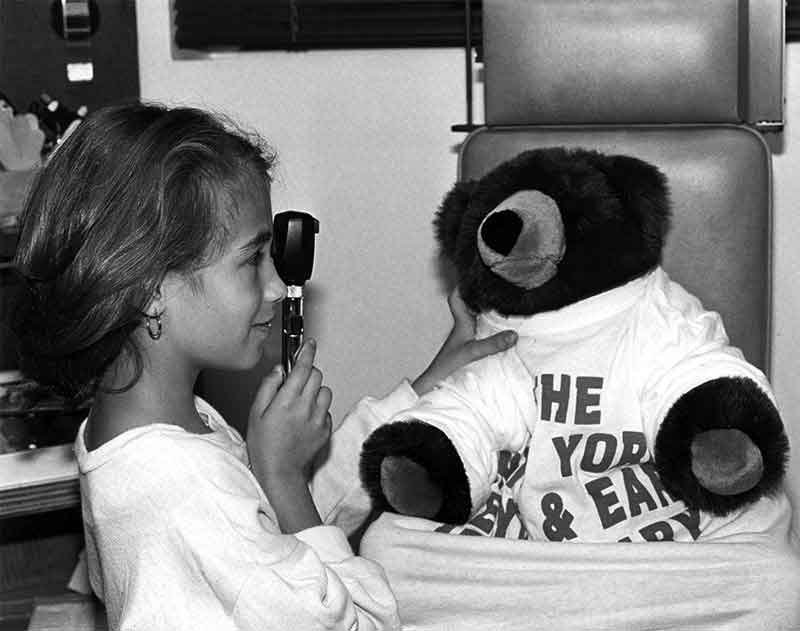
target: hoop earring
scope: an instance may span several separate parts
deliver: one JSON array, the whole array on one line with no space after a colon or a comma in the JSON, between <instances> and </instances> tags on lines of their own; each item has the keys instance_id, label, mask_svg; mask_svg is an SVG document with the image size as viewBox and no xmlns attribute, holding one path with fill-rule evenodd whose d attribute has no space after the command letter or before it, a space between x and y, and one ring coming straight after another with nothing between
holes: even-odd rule
<instances>
[{"instance_id":1,"label":"hoop earring","mask_svg":"<svg viewBox=\"0 0 800 631\"><path fill-rule=\"evenodd\" d=\"M145 326L149 335L152 340L159 340L163 332L163 327L160 313L155 315L145 315Z\"/></svg>"}]
</instances>

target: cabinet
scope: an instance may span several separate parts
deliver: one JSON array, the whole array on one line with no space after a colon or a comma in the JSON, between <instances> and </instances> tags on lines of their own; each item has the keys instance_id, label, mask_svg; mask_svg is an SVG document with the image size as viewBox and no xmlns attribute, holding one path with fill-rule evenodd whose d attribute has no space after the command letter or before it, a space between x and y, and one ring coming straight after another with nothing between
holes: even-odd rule
<instances>
[{"instance_id":1,"label":"cabinet","mask_svg":"<svg viewBox=\"0 0 800 631\"><path fill-rule=\"evenodd\" d=\"M0 0L0 90L6 94L20 111L26 109L43 91L75 108L84 105L91 111L112 101L136 98L139 94L138 59L135 0L96 0L81 2L74 0L64 0L70 11L80 13L83 4L95 13L96 30L87 38L69 41L58 34L54 24L54 10L62 5L62 0ZM92 80L69 80L68 63L92 61Z\"/></svg>"},{"instance_id":2,"label":"cabinet","mask_svg":"<svg viewBox=\"0 0 800 631\"><path fill-rule=\"evenodd\" d=\"M36 599L63 596L83 545L78 476L71 445L78 424L87 410L65 407L56 399L40 399L32 405L13 398L0 396L0 629L26 629ZM0 262L0 323L5 323L13 308L14 276L9 257L14 248L4 247ZM4 326L0 331L2 374L7 379L14 376L14 342ZM15 235L6 231L1 234L5 244L15 241ZM0 383L0 391L10 392L10 385Z\"/></svg>"},{"instance_id":3,"label":"cabinet","mask_svg":"<svg viewBox=\"0 0 800 631\"><path fill-rule=\"evenodd\" d=\"M55 399L41 399L22 411L0 396L0 629L26 630L35 601L64 595L83 543L77 470L71 447L76 427L87 411L63 406ZM25 112L44 92L74 110L85 105L90 112L112 102L139 98L136 0L0 0L0 90L18 112ZM11 313L15 281L11 261L17 238L14 228L6 222L0 228L0 374L7 383L17 369L16 348L6 325ZM65 39L54 25L54 10L61 9L72 15L78 14L89 6L94 13L94 29L89 37ZM73 62L91 62L91 74L69 75Z\"/></svg>"}]
</instances>

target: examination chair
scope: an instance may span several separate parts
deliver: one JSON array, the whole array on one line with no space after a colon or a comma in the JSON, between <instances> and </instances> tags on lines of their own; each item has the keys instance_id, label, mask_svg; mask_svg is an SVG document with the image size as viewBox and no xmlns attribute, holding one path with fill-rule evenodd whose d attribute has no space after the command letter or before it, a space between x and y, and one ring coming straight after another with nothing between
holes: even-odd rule
<instances>
[{"instance_id":1,"label":"examination chair","mask_svg":"<svg viewBox=\"0 0 800 631\"><path fill-rule=\"evenodd\" d=\"M670 183L674 215L663 264L669 275L699 297L707 308L721 313L731 340L752 363L769 373L771 257L771 155L765 136L782 128L783 1L779 0L516 0L483 0L485 125L469 134L460 149L458 179L473 179L525 149L548 146L584 147L639 157L662 168ZM360 553L381 563L398 598L404 629L673 629L709 630L800 629L800 563L789 534L791 509L787 503L783 522L768 525L768 533L725 542L596 544L546 543L515 539L506 528L505 537L465 537L470 528L454 529L431 521L385 513L365 532Z\"/></svg>"}]
</instances>

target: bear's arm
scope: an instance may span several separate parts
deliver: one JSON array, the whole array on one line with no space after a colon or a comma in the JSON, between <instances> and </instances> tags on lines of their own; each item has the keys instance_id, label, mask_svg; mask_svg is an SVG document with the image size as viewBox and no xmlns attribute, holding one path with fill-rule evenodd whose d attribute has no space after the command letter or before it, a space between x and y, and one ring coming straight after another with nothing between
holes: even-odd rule
<instances>
[{"instance_id":1,"label":"bear's arm","mask_svg":"<svg viewBox=\"0 0 800 631\"><path fill-rule=\"evenodd\" d=\"M769 396L755 380L742 377L721 377L703 383L680 396L670 408L660 426L655 445L656 468L664 485L671 494L683 500L687 506L719 515L728 514L778 490L784 473L788 454L788 442L779 413Z\"/></svg>"},{"instance_id":2,"label":"bear's arm","mask_svg":"<svg viewBox=\"0 0 800 631\"><path fill-rule=\"evenodd\" d=\"M458 371L418 401L417 405L395 416L390 423L379 428L365 442L361 457L361 479L372 499L375 508L455 523L466 521L474 507L482 505L497 474L497 453L503 450L521 451L529 437L529 423L536 416L531 377L513 349L506 352L479 360Z\"/></svg>"},{"instance_id":3,"label":"bear's arm","mask_svg":"<svg viewBox=\"0 0 800 631\"><path fill-rule=\"evenodd\" d=\"M656 467L663 483L673 496L684 501L689 507L724 515L776 491L784 472L788 443L769 383L761 371L745 360L739 349L731 346L719 314L703 309L698 300L675 283L668 283L655 297L648 313L640 318L640 355L642 381L640 395L648 442L653 448Z\"/></svg>"}]
</instances>

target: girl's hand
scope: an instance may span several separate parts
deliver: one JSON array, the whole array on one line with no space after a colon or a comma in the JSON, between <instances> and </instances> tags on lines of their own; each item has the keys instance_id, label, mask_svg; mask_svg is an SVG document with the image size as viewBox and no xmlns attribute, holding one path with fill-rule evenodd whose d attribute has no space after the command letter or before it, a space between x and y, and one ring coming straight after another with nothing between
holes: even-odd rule
<instances>
[{"instance_id":1,"label":"girl's hand","mask_svg":"<svg viewBox=\"0 0 800 631\"><path fill-rule=\"evenodd\" d=\"M331 419L329 411L332 396L330 389L322 385L322 373L313 365L316 349L315 341L310 339L303 344L291 373L283 381L283 371L279 364L262 382L250 411L247 435L248 450L253 471L263 486L272 479L302 476L306 478L306 473L315 455L329 441L331 430Z\"/></svg>"},{"instance_id":2,"label":"girl's hand","mask_svg":"<svg viewBox=\"0 0 800 631\"><path fill-rule=\"evenodd\" d=\"M451 332L436 356L428 367L411 385L419 396L433 389L436 384L458 369L471 362L489 355L509 349L517 342L517 334L513 331L504 331L480 340L475 340L475 316L464 303L457 288L448 295L448 303L454 322Z\"/></svg>"},{"instance_id":3,"label":"girl's hand","mask_svg":"<svg viewBox=\"0 0 800 631\"><path fill-rule=\"evenodd\" d=\"M291 372L285 380L280 364L265 378L256 395L249 417L247 444L253 473L267 496L283 533L294 533L320 524L321 520L311 496L308 484L308 471L315 455L329 440L331 432L331 418L328 410L331 402L331 390L321 385L322 374L313 364L316 348L314 340L308 340L302 347Z\"/></svg>"}]
</instances>

